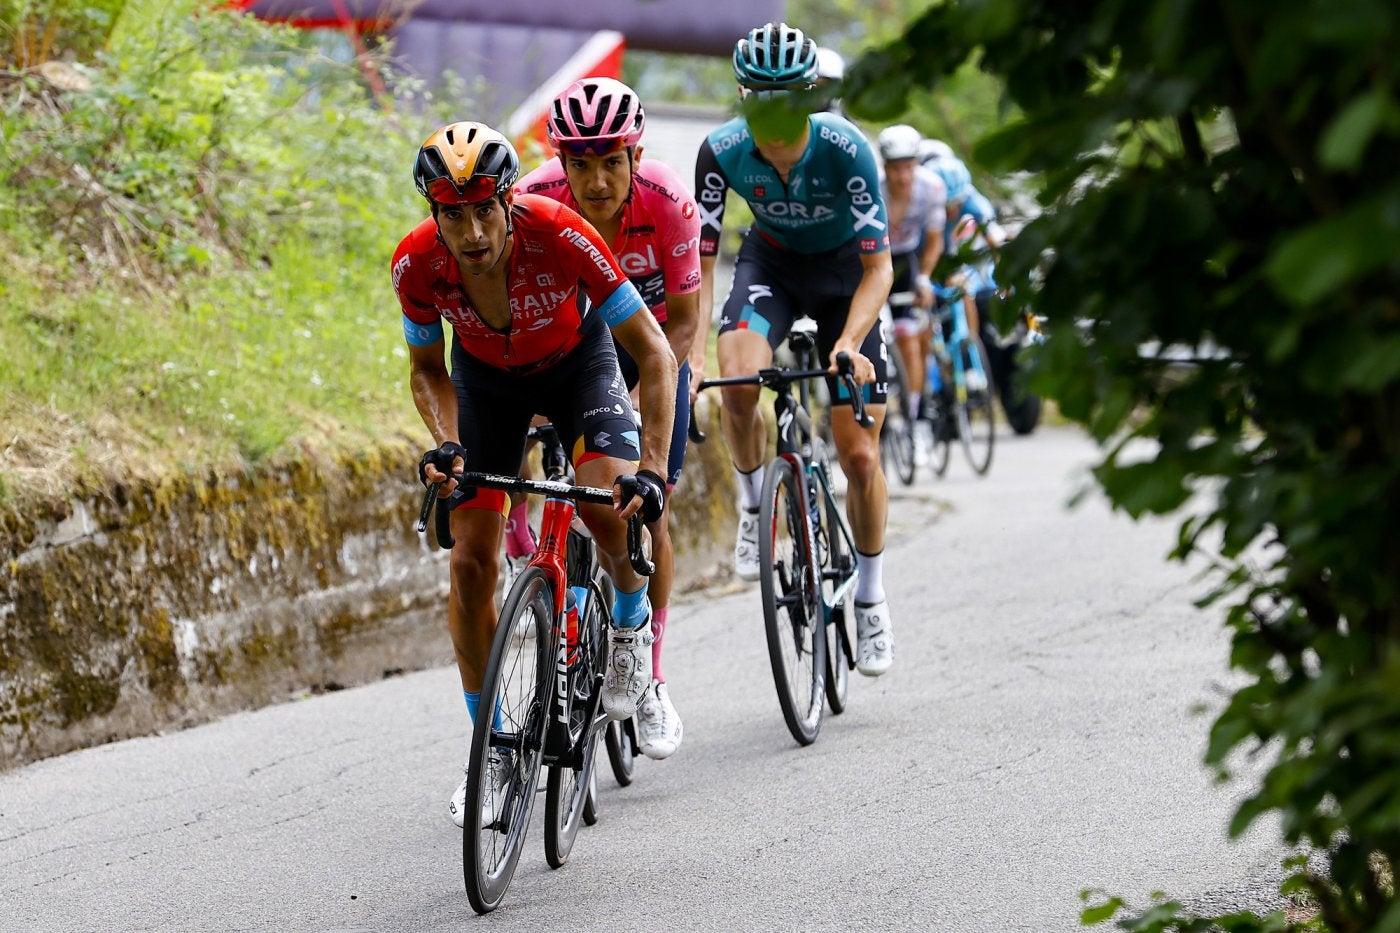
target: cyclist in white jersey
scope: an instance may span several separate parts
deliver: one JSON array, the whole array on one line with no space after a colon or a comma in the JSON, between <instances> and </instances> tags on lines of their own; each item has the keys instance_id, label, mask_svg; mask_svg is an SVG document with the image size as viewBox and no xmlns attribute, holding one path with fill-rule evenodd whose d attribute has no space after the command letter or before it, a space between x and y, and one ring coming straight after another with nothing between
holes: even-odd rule
<instances>
[{"instance_id":1,"label":"cyclist in white jersey","mask_svg":"<svg viewBox=\"0 0 1400 933\"><path fill-rule=\"evenodd\" d=\"M929 350L927 316L914 310L931 311L934 301L931 275L943 251L946 189L940 177L918 164L917 158L922 137L916 128L903 124L888 127L879 134L877 144L884 168L881 184L889 215L891 259L895 276L891 294L915 292L914 306L891 302L896 345L903 361L909 384L905 386L907 412L917 419L926 376L925 363Z\"/></svg>"}]
</instances>

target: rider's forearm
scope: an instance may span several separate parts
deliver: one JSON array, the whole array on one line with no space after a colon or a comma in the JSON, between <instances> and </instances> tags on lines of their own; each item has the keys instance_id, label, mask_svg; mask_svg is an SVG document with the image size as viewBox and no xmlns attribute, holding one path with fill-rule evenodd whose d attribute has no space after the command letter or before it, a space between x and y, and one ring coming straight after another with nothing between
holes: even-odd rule
<instances>
[{"instance_id":1,"label":"rider's forearm","mask_svg":"<svg viewBox=\"0 0 1400 933\"><path fill-rule=\"evenodd\" d=\"M924 249L920 258L920 274L930 278L943 252L943 235L941 229L928 236Z\"/></svg>"},{"instance_id":2,"label":"rider's forearm","mask_svg":"<svg viewBox=\"0 0 1400 933\"><path fill-rule=\"evenodd\" d=\"M667 319L665 330L666 337L678 366L689 358L695 344L699 317L699 298L698 293L693 292L686 295L668 295L666 299Z\"/></svg>"},{"instance_id":3,"label":"rider's forearm","mask_svg":"<svg viewBox=\"0 0 1400 933\"><path fill-rule=\"evenodd\" d=\"M410 385L414 403L425 425L438 445L448 440L458 441L457 396L450 377L445 370L437 373L421 370L413 370L410 377Z\"/></svg>"},{"instance_id":4,"label":"rider's forearm","mask_svg":"<svg viewBox=\"0 0 1400 933\"><path fill-rule=\"evenodd\" d=\"M671 352L647 353L640 365L640 405L643 418L640 468L649 470L662 477L666 477L675 411L675 394L677 387L677 363Z\"/></svg>"}]
</instances>

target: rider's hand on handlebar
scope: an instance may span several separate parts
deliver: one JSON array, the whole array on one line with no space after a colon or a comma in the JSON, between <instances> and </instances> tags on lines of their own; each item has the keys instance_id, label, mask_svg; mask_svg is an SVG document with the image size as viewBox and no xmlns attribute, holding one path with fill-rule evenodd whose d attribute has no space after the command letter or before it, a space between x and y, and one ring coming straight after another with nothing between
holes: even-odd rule
<instances>
[{"instance_id":1,"label":"rider's hand on handlebar","mask_svg":"<svg viewBox=\"0 0 1400 933\"><path fill-rule=\"evenodd\" d=\"M704 364L702 361L698 367L692 358L689 379L689 396L691 408L694 409L697 400L700 386L704 379L705 373Z\"/></svg>"},{"instance_id":2,"label":"rider's hand on handlebar","mask_svg":"<svg viewBox=\"0 0 1400 933\"><path fill-rule=\"evenodd\" d=\"M444 441L439 447L425 452L419 463L419 478L425 487L434 483L443 484L439 491L439 497L446 497L456 488L457 482L455 476L462 473L464 466L465 449L459 444L453 441Z\"/></svg>"},{"instance_id":3,"label":"rider's hand on handlebar","mask_svg":"<svg viewBox=\"0 0 1400 933\"><path fill-rule=\"evenodd\" d=\"M666 484L663 478L651 470L641 469L634 475L619 475L614 482L613 491L614 507L624 520L639 512L644 523L651 524L660 518L664 509Z\"/></svg>"},{"instance_id":4,"label":"rider's hand on handlebar","mask_svg":"<svg viewBox=\"0 0 1400 933\"><path fill-rule=\"evenodd\" d=\"M838 343L832 350L830 358L829 372L835 374L839 372L837 361L837 355L843 352L849 355L852 365L852 374L858 387L874 382L876 377L875 370L872 362L855 347L846 347Z\"/></svg>"}]
</instances>

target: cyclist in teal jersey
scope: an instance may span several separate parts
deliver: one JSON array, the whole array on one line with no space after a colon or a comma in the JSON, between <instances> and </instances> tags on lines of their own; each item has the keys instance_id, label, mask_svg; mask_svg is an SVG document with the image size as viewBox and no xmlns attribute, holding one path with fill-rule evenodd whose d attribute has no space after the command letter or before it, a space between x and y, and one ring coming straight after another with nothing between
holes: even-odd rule
<instances>
[{"instance_id":1,"label":"cyclist in teal jersey","mask_svg":"<svg viewBox=\"0 0 1400 933\"><path fill-rule=\"evenodd\" d=\"M887 491L879 461L879 424L884 415L886 359L877 319L892 282L887 222L876 161L869 143L852 123L833 113L807 113L797 107L803 94L818 77L816 45L797 28L771 23L755 29L737 43L732 60L745 113L711 132L697 154L696 189L701 218L701 320L713 314L715 265L727 191L734 190L748 203L756 219L737 258L733 285L723 307L717 347L722 377L750 374L771 364L772 354L799 315L816 320L819 350L833 366L837 352L849 353L876 427L872 432L857 425L846 389L831 376L832 429L840 463L849 481L847 501L860 575L855 595L858 636L857 664L862 673L875 677L891 667L893 639L881 568L887 510ZM758 577L757 527L767 440L755 385L724 388L722 426L733 457L740 498L740 521L735 550L736 573L750 580Z\"/></svg>"}]
</instances>

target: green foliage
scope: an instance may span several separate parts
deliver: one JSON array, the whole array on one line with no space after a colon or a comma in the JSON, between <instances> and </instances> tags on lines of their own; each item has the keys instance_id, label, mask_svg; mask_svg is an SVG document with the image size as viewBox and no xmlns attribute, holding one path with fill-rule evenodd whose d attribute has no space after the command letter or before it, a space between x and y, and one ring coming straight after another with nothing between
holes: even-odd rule
<instances>
[{"instance_id":1,"label":"green foliage","mask_svg":"<svg viewBox=\"0 0 1400 933\"><path fill-rule=\"evenodd\" d=\"M24 69L67 56L86 58L103 44L112 30L121 11L127 5L125 0L0 0L0 67L8 69Z\"/></svg>"},{"instance_id":2,"label":"green foliage","mask_svg":"<svg viewBox=\"0 0 1400 933\"><path fill-rule=\"evenodd\" d=\"M407 129L367 93L358 68L327 39L275 26L206 2L130 1L71 71L82 85L58 87L38 71L0 82L0 240L9 259L0 274L0 418L24 443L10 445L0 469L11 472L10 495L43 478L47 462L74 457L87 482L101 473L221 460L254 462L367 442L413 422L403 383L406 364L387 270L393 247L423 213L407 174L410 156L436 119L429 108Z\"/></svg>"},{"instance_id":3,"label":"green foliage","mask_svg":"<svg viewBox=\"0 0 1400 933\"><path fill-rule=\"evenodd\" d=\"M1295 861L1287 892L1306 891L1317 909L1312 928L1339 931L1400 929L1400 910L1390 878L1400 855L1400 393L1400 62L1400 10L1378 0L1161 0L1076 4L1047 0L967 0L937 4L850 70L846 104L866 116L888 118L914 93L941 87L971 62L1003 83L1012 119L979 139L975 156L991 169L1035 171L1043 213L1006 249L998 276L1016 287L1004 317L1030 302L1057 326L1038 358L1036 384L1105 446L1096 476L1113 502L1133 515L1185 511L1176 558L1208 553L1223 573L1203 605L1220 603L1233 633L1232 665L1248 679L1214 723L1206 760L1226 776L1233 758L1246 753L1270 763L1262 782L1241 805L1230 831L1240 833L1264 812L1279 815L1285 840L1322 856ZM1127 930L1296 929L1278 916L1196 917L1167 900L1116 924ZM1125 908L1112 898L1087 910L1084 922L1107 921Z\"/></svg>"}]
</instances>

